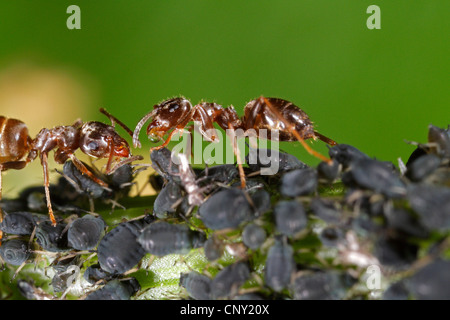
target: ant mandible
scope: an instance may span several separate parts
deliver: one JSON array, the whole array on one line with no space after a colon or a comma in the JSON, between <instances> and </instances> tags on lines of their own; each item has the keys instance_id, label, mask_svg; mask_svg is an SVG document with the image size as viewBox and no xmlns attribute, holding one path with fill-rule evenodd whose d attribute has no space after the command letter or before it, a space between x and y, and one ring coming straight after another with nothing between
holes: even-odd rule
<instances>
[{"instance_id":1,"label":"ant mandible","mask_svg":"<svg viewBox=\"0 0 450 320\"><path fill-rule=\"evenodd\" d=\"M106 183L92 174L74 154L77 149L94 158L108 158L106 173L110 174L126 163L142 159L142 156L132 156L127 141L118 134L115 129L115 122L122 126L131 137L134 133L125 125L101 107L100 112L106 115L111 120L112 126L96 121L83 122L79 119L71 126L58 126L51 129L43 128L34 139L29 138L27 126L21 121L0 116L0 171L11 169L22 169L39 155L43 169L45 193L49 216L54 227L56 223L50 199L49 186L48 155L50 151L55 150L54 159L60 165L70 158L78 169L99 184L106 187ZM4 218L0 207L0 222ZM1 198L1 178L0 174L0 200ZM125 158L120 161L116 158Z\"/></svg>"},{"instance_id":2,"label":"ant mandible","mask_svg":"<svg viewBox=\"0 0 450 320\"><path fill-rule=\"evenodd\" d=\"M199 131L209 142L217 140L213 123L217 123L224 130L231 129L236 130L241 128L245 132L251 129L255 130L259 138L259 130L266 129L266 138L271 139L270 130L278 130L279 141L299 141L307 152L323 161L329 162L330 159L313 150L304 140L311 139L319 139L330 145L337 145L335 141L315 131L312 122L304 111L289 101L277 98L267 98L262 96L247 103L244 109L244 116L240 118L233 106L225 108L215 103L203 102L192 107L190 101L182 97L172 98L154 106L153 110L146 115L138 122L133 135L133 141L134 147L141 147L138 137L141 129L148 120L152 119L147 128L147 135L153 140L161 140L168 131L173 130L163 144L151 148L151 151L165 147L177 131L182 131L190 121L200 122ZM245 187L245 179L241 165L239 167L242 187Z\"/></svg>"}]
</instances>

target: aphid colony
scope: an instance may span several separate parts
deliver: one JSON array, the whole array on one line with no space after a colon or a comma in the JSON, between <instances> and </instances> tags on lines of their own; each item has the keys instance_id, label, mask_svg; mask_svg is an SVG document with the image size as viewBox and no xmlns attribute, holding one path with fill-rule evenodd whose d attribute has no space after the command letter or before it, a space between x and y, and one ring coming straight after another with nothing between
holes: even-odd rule
<instances>
[{"instance_id":1,"label":"aphid colony","mask_svg":"<svg viewBox=\"0 0 450 320\"><path fill-rule=\"evenodd\" d=\"M157 259L169 255L178 255L181 261L195 249L206 257L202 267L179 274L179 289L174 298L207 299L431 299L450 299L450 287L441 284L448 281L450 238L450 130L429 126L428 143L419 144L406 163L399 161L400 171L392 163L375 160L351 145L338 144L313 130L312 124L304 112L285 100L261 97L248 103L242 120L231 106L225 109L215 104L203 103L192 107L187 99L177 98L163 102L141 120L133 133L115 118L103 111L111 119L113 126L95 124L96 129L80 122L72 126L42 130L36 139L29 138L23 124L1 117L3 135L8 125L21 133L18 140L1 136L2 148L9 151L0 158L1 169L21 169L39 154L44 170L44 187L27 188L15 199L2 199L0 227L3 236L0 255L23 296L28 299L144 299L149 288L142 284L142 270L145 275L149 267L141 265L143 258ZM318 138L330 144L329 158L308 150L322 160L316 168L308 166L292 155L276 150L280 170L272 175L259 175L268 162L262 156L271 152L258 152L258 161L240 167L233 164L219 165L200 169L192 168L182 154L174 154L166 147L174 131L183 129L191 121L200 121L204 133L215 122L222 128L264 128L275 121L282 132L280 139L288 141ZM135 218L112 225L105 223L106 217L93 213L98 206L120 206L121 199L125 199L139 170L133 162L142 158L132 156L127 143L113 129L117 122L133 136L134 145L139 146L138 135L145 122L152 119L146 134L159 139L170 133L162 145L150 150L151 167L156 171L148 177L157 194ZM28 265L43 263L54 271L46 290L20 273ZM109 158L106 171L101 172L78 160L73 154L78 147L89 156ZM49 150L56 150L55 159L64 166L57 184L49 184L46 160ZM367 271L370 266L379 266L382 280L378 289L366 286ZM90 285L77 294L70 290L75 270L81 270L83 279ZM298 113L294 124L292 110ZM114 157L122 158L113 166Z\"/></svg>"}]
</instances>

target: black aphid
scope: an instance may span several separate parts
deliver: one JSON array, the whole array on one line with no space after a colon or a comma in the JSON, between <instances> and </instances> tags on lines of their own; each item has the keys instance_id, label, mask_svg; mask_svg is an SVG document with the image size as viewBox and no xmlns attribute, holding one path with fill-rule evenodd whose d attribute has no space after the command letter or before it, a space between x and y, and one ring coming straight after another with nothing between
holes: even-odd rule
<instances>
[{"instance_id":1,"label":"black aphid","mask_svg":"<svg viewBox=\"0 0 450 320\"><path fill-rule=\"evenodd\" d=\"M265 213L271 210L271 197L270 193L263 189L258 189L250 194L251 200L252 200L252 204L255 210L255 214L256 216L260 216Z\"/></svg>"},{"instance_id":2,"label":"black aphid","mask_svg":"<svg viewBox=\"0 0 450 320\"><path fill-rule=\"evenodd\" d=\"M177 207L181 204L180 200L183 196L182 190L179 184L171 180L169 180L158 194L154 202L153 208L153 212L158 218L162 219L167 218L169 214L173 214L177 211Z\"/></svg>"},{"instance_id":3,"label":"black aphid","mask_svg":"<svg viewBox=\"0 0 450 320\"><path fill-rule=\"evenodd\" d=\"M275 218L276 229L282 234L288 236L293 236L307 227L307 217L303 206L301 202L294 200L290 201L280 201L275 205L273 213Z\"/></svg>"},{"instance_id":4,"label":"black aphid","mask_svg":"<svg viewBox=\"0 0 450 320\"><path fill-rule=\"evenodd\" d=\"M248 155L246 157L246 162L252 171L261 171L265 175L272 175L285 172L292 170L299 169L304 169L308 167L305 163L301 162L298 158L291 154L272 149L254 149L250 148Z\"/></svg>"},{"instance_id":5,"label":"black aphid","mask_svg":"<svg viewBox=\"0 0 450 320\"><path fill-rule=\"evenodd\" d=\"M248 266L245 262L237 262L224 268L216 274L211 284L211 294L213 299L224 298L229 298L237 294L239 289L250 276L250 270Z\"/></svg>"},{"instance_id":6,"label":"black aphid","mask_svg":"<svg viewBox=\"0 0 450 320\"><path fill-rule=\"evenodd\" d=\"M422 156L408 166L405 175L407 177L412 181L416 182L421 181L437 169L441 163L441 159L437 156L433 154L427 154Z\"/></svg>"},{"instance_id":7,"label":"black aphid","mask_svg":"<svg viewBox=\"0 0 450 320\"><path fill-rule=\"evenodd\" d=\"M144 228L137 240L146 252L154 255L161 256L172 254L183 254L188 253L191 249L201 247L205 240L204 234L196 231L190 230L186 225L180 224L171 224L163 221L153 223Z\"/></svg>"},{"instance_id":8,"label":"black aphid","mask_svg":"<svg viewBox=\"0 0 450 320\"><path fill-rule=\"evenodd\" d=\"M433 230L446 231L450 230L450 188L430 185L423 185L419 184L415 185L408 185L408 191L407 198L411 207L419 216L420 222L429 230Z\"/></svg>"},{"instance_id":9,"label":"black aphid","mask_svg":"<svg viewBox=\"0 0 450 320\"><path fill-rule=\"evenodd\" d=\"M209 261L213 261L218 259L222 256L224 247L224 245L213 233L205 242L203 247L205 256Z\"/></svg>"},{"instance_id":10,"label":"black aphid","mask_svg":"<svg viewBox=\"0 0 450 320\"><path fill-rule=\"evenodd\" d=\"M355 147L347 144L339 144L334 146L329 149L329 155L332 160L342 165L344 169L350 166L352 162L362 159L369 159L369 156L359 150Z\"/></svg>"},{"instance_id":11,"label":"black aphid","mask_svg":"<svg viewBox=\"0 0 450 320\"><path fill-rule=\"evenodd\" d=\"M63 168L63 172L64 176L73 186L80 194L86 195L90 197L95 199L102 198L108 198L112 196L112 190L101 185L96 182L86 175L79 171L79 169L69 160L64 163ZM87 164L83 163L88 170L94 175L97 173L90 167Z\"/></svg>"},{"instance_id":12,"label":"black aphid","mask_svg":"<svg viewBox=\"0 0 450 320\"><path fill-rule=\"evenodd\" d=\"M265 230L261 227L253 223L249 223L251 224L246 225L242 233L242 239L244 244L251 249L255 250L259 248L266 239L266 234Z\"/></svg>"},{"instance_id":13,"label":"black aphid","mask_svg":"<svg viewBox=\"0 0 450 320\"><path fill-rule=\"evenodd\" d=\"M23 263L29 258L31 253L29 249L28 242L22 240L16 239L12 239L10 240L4 241L0 247L0 255L5 262L10 265L19 266Z\"/></svg>"},{"instance_id":14,"label":"black aphid","mask_svg":"<svg viewBox=\"0 0 450 320\"><path fill-rule=\"evenodd\" d=\"M238 227L242 222L250 220L254 218L254 212L243 190L237 189L224 189L210 196L198 209L198 213L204 224L209 228L215 230Z\"/></svg>"},{"instance_id":15,"label":"black aphid","mask_svg":"<svg viewBox=\"0 0 450 320\"><path fill-rule=\"evenodd\" d=\"M68 245L67 232L65 232L66 227L66 223L59 223L55 226L52 225L51 221L47 220L42 222L37 225L35 235L37 242L44 250L52 252L56 252L70 250L70 248Z\"/></svg>"},{"instance_id":16,"label":"black aphid","mask_svg":"<svg viewBox=\"0 0 450 320\"><path fill-rule=\"evenodd\" d=\"M328 223L336 223L340 221L342 215L339 210L336 206L335 202L330 200L324 199L315 196L311 202L310 207L314 215Z\"/></svg>"},{"instance_id":17,"label":"black aphid","mask_svg":"<svg viewBox=\"0 0 450 320\"><path fill-rule=\"evenodd\" d=\"M150 157L152 162L152 166L155 171L166 180L173 180L177 182L180 182L178 165L172 159L172 153L169 149L165 148L154 150L150 153Z\"/></svg>"},{"instance_id":18,"label":"black aphid","mask_svg":"<svg viewBox=\"0 0 450 320\"><path fill-rule=\"evenodd\" d=\"M353 182L361 188L372 190L373 192L382 194L390 198L396 198L406 196L406 186L397 173L393 171L391 166L384 162L370 159L361 159L352 162L351 171L351 175ZM346 182L343 178L344 184Z\"/></svg>"},{"instance_id":19,"label":"black aphid","mask_svg":"<svg viewBox=\"0 0 450 320\"><path fill-rule=\"evenodd\" d=\"M305 169L299 169L288 172L283 174L281 182L280 192L283 196L288 197L295 197L310 194L317 190L318 182L317 171L311 168Z\"/></svg>"},{"instance_id":20,"label":"black aphid","mask_svg":"<svg viewBox=\"0 0 450 320\"><path fill-rule=\"evenodd\" d=\"M292 247L287 242L285 238L277 238L274 243L270 248L267 255L264 272L264 283L275 291L279 292L288 287L291 281L291 277L295 271L294 252Z\"/></svg>"},{"instance_id":21,"label":"black aphid","mask_svg":"<svg viewBox=\"0 0 450 320\"><path fill-rule=\"evenodd\" d=\"M97 248L98 261L102 269L111 274L121 274L133 268L142 258L145 254L145 251L137 240L143 229L143 228L153 221L150 216L146 216L145 218L121 223L105 235L100 241Z\"/></svg>"},{"instance_id":22,"label":"black aphid","mask_svg":"<svg viewBox=\"0 0 450 320\"><path fill-rule=\"evenodd\" d=\"M338 178L340 170L340 165L338 161L332 159L331 163L330 163L323 161L318 164L317 169L318 175L318 179L322 181L323 180L330 183L334 181Z\"/></svg>"},{"instance_id":23,"label":"black aphid","mask_svg":"<svg viewBox=\"0 0 450 320\"><path fill-rule=\"evenodd\" d=\"M101 236L105 229L106 225L103 219L99 217L95 217L91 215L86 215L81 218L77 219L70 223L67 236L69 246L77 250L90 250L97 246Z\"/></svg>"},{"instance_id":24,"label":"black aphid","mask_svg":"<svg viewBox=\"0 0 450 320\"><path fill-rule=\"evenodd\" d=\"M33 213L27 212L13 212L9 213L3 212L7 214L5 214L2 221L0 223L0 230L4 232L9 234L20 235L31 235L35 227L35 219L32 214Z\"/></svg>"},{"instance_id":25,"label":"black aphid","mask_svg":"<svg viewBox=\"0 0 450 320\"><path fill-rule=\"evenodd\" d=\"M347 283L354 282L350 279L346 279L347 275L341 275L334 272L320 272L301 274L294 279L292 287L294 299L299 300L338 300L343 298L347 291Z\"/></svg>"},{"instance_id":26,"label":"black aphid","mask_svg":"<svg viewBox=\"0 0 450 320\"><path fill-rule=\"evenodd\" d=\"M111 274L105 271L101 268L99 264L94 264L86 268L85 272L83 274L83 278L88 282L92 284L96 283L100 280L108 281L112 279L113 277Z\"/></svg>"},{"instance_id":27,"label":"black aphid","mask_svg":"<svg viewBox=\"0 0 450 320\"><path fill-rule=\"evenodd\" d=\"M415 298L421 300L450 300L450 272L449 274L450 266L450 261L446 260L438 259L423 267L407 280L410 291Z\"/></svg>"},{"instance_id":28,"label":"black aphid","mask_svg":"<svg viewBox=\"0 0 450 320\"><path fill-rule=\"evenodd\" d=\"M138 281L134 278L126 280L111 280L105 285L101 288L93 292L86 296L85 300L128 300L136 293L140 290L140 286Z\"/></svg>"},{"instance_id":29,"label":"black aphid","mask_svg":"<svg viewBox=\"0 0 450 320\"><path fill-rule=\"evenodd\" d=\"M194 271L187 273L182 273L180 276L180 285L185 288L187 292L190 297L196 300L207 300L211 299L211 286L212 280L207 276Z\"/></svg>"},{"instance_id":30,"label":"black aphid","mask_svg":"<svg viewBox=\"0 0 450 320\"><path fill-rule=\"evenodd\" d=\"M237 178L238 178L239 174L238 170L234 164L225 164L221 165L217 165L212 167L209 167L201 172L199 176L200 178L204 178L207 184L217 183L218 182L224 184L228 184Z\"/></svg>"}]
</instances>

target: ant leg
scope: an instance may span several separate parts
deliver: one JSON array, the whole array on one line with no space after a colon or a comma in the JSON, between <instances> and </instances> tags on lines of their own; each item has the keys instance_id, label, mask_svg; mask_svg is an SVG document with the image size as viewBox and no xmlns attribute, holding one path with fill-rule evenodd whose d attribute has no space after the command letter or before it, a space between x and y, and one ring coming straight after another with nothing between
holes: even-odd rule
<instances>
[{"instance_id":1,"label":"ant leg","mask_svg":"<svg viewBox=\"0 0 450 320\"><path fill-rule=\"evenodd\" d=\"M100 112L107 116L110 120L114 128L116 122L118 124L132 137L133 137L133 132L123 123L119 120L104 109L105 108L100 108Z\"/></svg>"},{"instance_id":2,"label":"ant leg","mask_svg":"<svg viewBox=\"0 0 450 320\"><path fill-rule=\"evenodd\" d=\"M76 158L74 154L70 154L69 156L73 163L76 167L82 174L86 174L89 178L103 187L107 189L109 189L107 184L103 181L92 174L92 172L87 169L81 161L77 158Z\"/></svg>"},{"instance_id":3,"label":"ant leg","mask_svg":"<svg viewBox=\"0 0 450 320\"><path fill-rule=\"evenodd\" d=\"M53 226L56 226L56 221L53 213L50 196L49 187L49 179L48 166L47 153L43 152L45 153L40 153L41 163L43 168L44 178L44 183L45 193L48 210L49 216Z\"/></svg>"},{"instance_id":4,"label":"ant leg","mask_svg":"<svg viewBox=\"0 0 450 320\"><path fill-rule=\"evenodd\" d=\"M272 113L273 112L279 119L279 120L283 122L288 129L297 139L300 142L307 152L321 160L330 163L332 160L326 157L314 150L309 146L295 129L295 127L283 117L279 111L275 108L272 105L268 100L267 98L263 97L259 98L265 103Z\"/></svg>"},{"instance_id":5,"label":"ant leg","mask_svg":"<svg viewBox=\"0 0 450 320\"><path fill-rule=\"evenodd\" d=\"M227 123L230 130L228 130L231 134L230 139L232 142L233 150L235 155L236 155L239 173L241 184L241 188L245 190L246 184L245 174L244 172L242 164L240 161L240 152L238 147L237 146L236 136L235 135L231 123Z\"/></svg>"}]
</instances>

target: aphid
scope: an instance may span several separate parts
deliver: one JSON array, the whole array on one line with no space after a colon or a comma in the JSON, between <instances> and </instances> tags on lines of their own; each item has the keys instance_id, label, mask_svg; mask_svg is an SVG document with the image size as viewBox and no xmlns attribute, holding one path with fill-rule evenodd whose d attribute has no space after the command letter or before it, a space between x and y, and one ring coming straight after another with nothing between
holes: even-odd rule
<instances>
[{"instance_id":1,"label":"aphid","mask_svg":"<svg viewBox=\"0 0 450 320\"><path fill-rule=\"evenodd\" d=\"M85 300L128 300L136 293L141 289L140 284L135 278L131 278L127 280L112 280L107 283L101 288L91 293L86 296Z\"/></svg>"},{"instance_id":2,"label":"aphid","mask_svg":"<svg viewBox=\"0 0 450 320\"><path fill-rule=\"evenodd\" d=\"M310 207L314 214L314 215L328 223L332 224L339 222L341 215L334 201L323 199L319 197L314 197L311 202Z\"/></svg>"},{"instance_id":3,"label":"aphid","mask_svg":"<svg viewBox=\"0 0 450 320\"><path fill-rule=\"evenodd\" d=\"M173 161L172 156L172 152L165 147L150 151L150 156L152 163L152 168L161 176L167 181L174 180L179 183L180 181L178 164Z\"/></svg>"},{"instance_id":4,"label":"aphid","mask_svg":"<svg viewBox=\"0 0 450 320\"><path fill-rule=\"evenodd\" d=\"M341 166L339 162L333 159L332 159L331 163L323 161L318 164L317 169L318 179L321 181L329 182L330 183L334 181L338 178L340 172Z\"/></svg>"},{"instance_id":5,"label":"aphid","mask_svg":"<svg viewBox=\"0 0 450 320\"><path fill-rule=\"evenodd\" d=\"M196 300L207 300L211 299L211 286L212 280L207 276L194 271L187 273L182 273L180 276L180 285L185 288L187 292L190 297Z\"/></svg>"},{"instance_id":6,"label":"aphid","mask_svg":"<svg viewBox=\"0 0 450 320\"><path fill-rule=\"evenodd\" d=\"M406 186L397 173L392 170L387 164L376 160L368 159L360 159L352 162L351 171L351 181L361 188L372 190L373 192L382 194L389 198L398 198L406 195ZM343 177L343 182L349 184L346 182Z\"/></svg>"},{"instance_id":7,"label":"aphid","mask_svg":"<svg viewBox=\"0 0 450 320\"><path fill-rule=\"evenodd\" d=\"M447 129L442 129L431 124L429 125L428 140L431 151L444 158L450 158L450 132L449 128Z\"/></svg>"},{"instance_id":8,"label":"aphid","mask_svg":"<svg viewBox=\"0 0 450 320\"><path fill-rule=\"evenodd\" d=\"M70 250L68 244L66 228L66 223L59 223L54 227L51 221L47 220L42 222L37 225L35 235L37 242L44 250L52 252L56 252Z\"/></svg>"},{"instance_id":9,"label":"aphid","mask_svg":"<svg viewBox=\"0 0 450 320\"><path fill-rule=\"evenodd\" d=\"M311 194L317 189L318 184L317 171L310 168L304 169L298 169L284 173L282 177L280 189L280 193L284 196L289 197L294 197Z\"/></svg>"},{"instance_id":10,"label":"aphid","mask_svg":"<svg viewBox=\"0 0 450 320\"><path fill-rule=\"evenodd\" d=\"M242 222L254 219L254 211L250 204L244 191L240 189L224 189L212 195L202 204L198 207L198 214L205 225L209 228L215 230L238 227Z\"/></svg>"},{"instance_id":11,"label":"aphid","mask_svg":"<svg viewBox=\"0 0 450 320\"><path fill-rule=\"evenodd\" d=\"M209 236L209 237L205 242L203 246L205 257L210 261L214 261L218 259L222 256L224 248L224 243L213 234Z\"/></svg>"},{"instance_id":12,"label":"aphid","mask_svg":"<svg viewBox=\"0 0 450 320\"><path fill-rule=\"evenodd\" d=\"M274 244L270 248L267 255L264 272L264 280L267 286L273 289L274 291L279 292L288 287L291 281L291 277L295 271L294 252L291 246L287 242L286 238L276 238Z\"/></svg>"},{"instance_id":13,"label":"aphid","mask_svg":"<svg viewBox=\"0 0 450 320\"><path fill-rule=\"evenodd\" d=\"M421 181L436 170L441 164L441 159L437 156L433 154L427 154L422 156L408 166L405 175L408 178L412 181L415 182Z\"/></svg>"},{"instance_id":14,"label":"aphid","mask_svg":"<svg viewBox=\"0 0 450 320\"><path fill-rule=\"evenodd\" d=\"M2 222L0 222L0 230L4 232L9 234L20 235L31 235L35 227L35 219L32 214L33 213L27 212L15 212L7 213L5 214Z\"/></svg>"},{"instance_id":15,"label":"aphid","mask_svg":"<svg viewBox=\"0 0 450 320\"><path fill-rule=\"evenodd\" d=\"M246 225L242 233L242 239L244 244L251 249L254 250L258 249L266 239L266 234L265 230L261 227L253 223L249 223L251 224Z\"/></svg>"},{"instance_id":16,"label":"aphid","mask_svg":"<svg viewBox=\"0 0 450 320\"><path fill-rule=\"evenodd\" d=\"M408 268L417 258L419 246L409 242L403 238L396 238L385 236L383 236L376 240L374 251L374 256L378 259L381 264L387 268L390 268L394 270L403 270Z\"/></svg>"},{"instance_id":17,"label":"aphid","mask_svg":"<svg viewBox=\"0 0 450 320\"><path fill-rule=\"evenodd\" d=\"M412 294L416 299L423 300L446 300L450 299L450 288L447 283L450 283L450 275L448 271L450 268L450 262L446 260L436 259L436 260L426 265L409 278L407 280L408 286Z\"/></svg>"},{"instance_id":18,"label":"aphid","mask_svg":"<svg viewBox=\"0 0 450 320\"><path fill-rule=\"evenodd\" d=\"M79 218L71 222L67 231L68 245L73 248L77 250L90 250L96 247L105 229L106 225L103 219L99 217L95 217L91 215L86 215L81 218Z\"/></svg>"},{"instance_id":19,"label":"aphid","mask_svg":"<svg viewBox=\"0 0 450 320\"><path fill-rule=\"evenodd\" d=\"M385 300L408 300L410 295L409 291L407 287L404 279L403 279L391 284L383 293L382 299Z\"/></svg>"},{"instance_id":20,"label":"aphid","mask_svg":"<svg viewBox=\"0 0 450 320\"><path fill-rule=\"evenodd\" d=\"M337 247L340 242L345 241L345 235L343 231L339 228L335 226L330 226L325 228L320 232L319 237L319 238L324 246L331 247Z\"/></svg>"},{"instance_id":21,"label":"aphid","mask_svg":"<svg viewBox=\"0 0 450 320\"><path fill-rule=\"evenodd\" d=\"M93 180L88 176L79 170L75 164L70 160L69 160L64 163L63 168L63 176L75 189L78 193L82 195L86 195L90 198L94 199L105 198L110 198L113 192L111 188L108 187L106 182L102 180L104 184L100 184L96 181ZM95 171L89 166L83 162L83 165L90 171L92 175L95 175ZM96 178L100 179L99 177Z\"/></svg>"},{"instance_id":22,"label":"aphid","mask_svg":"<svg viewBox=\"0 0 450 320\"><path fill-rule=\"evenodd\" d=\"M250 276L250 270L248 265L244 262L236 262L224 268L218 272L212 281L211 286L211 297L214 299L225 298L229 298L237 294L239 289Z\"/></svg>"},{"instance_id":23,"label":"aphid","mask_svg":"<svg viewBox=\"0 0 450 320\"><path fill-rule=\"evenodd\" d=\"M93 264L86 268L85 272L83 274L83 278L88 282L92 284L96 284L99 280L110 281L113 277L113 275L112 275L101 268L99 264Z\"/></svg>"},{"instance_id":24,"label":"aphid","mask_svg":"<svg viewBox=\"0 0 450 320\"><path fill-rule=\"evenodd\" d=\"M347 291L347 287L351 284L352 280L347 278L345 275L341 275L334 272L325 272L319 271L317 272L301 274L294 279L292 287L293 287L293 291L294 299L299 300L339 300L344 298ZM349 282L347 286L345 283Z\"/></svg>"},{"instance_id":25,"label":"aphid","mask_svg":"<svg viewBox=\"0 0 450 320\"><path fill-rule=\"evenodd\" d=\"M395 208L397 209L389 210L384 214L386 219L388 228L397 232L403 235L408 235L419 238L425 238L429 236L429 231L421 224L419 220L414 213L402 208Z\"/></svg>"},{"instance_id":26,"label":"aphid","mask_svg":"<svg viewBox=\"0 0 450 320\"><path fill-rule=\"evenodd\" d=\"M251 204L255 211L255 216L259 217L260 216L265 213L271 210L271 195L266 190L262 189L258 189L250 194L251 202Z\"/></svg>"},{"instance_id":27,"label":"aphid","mask_svg":"<svg viewBox=\"0 0 450 320\"><path fill-rule=\"evenodd\" d=\"M308 220L303 206L300 202L293 200L289 201L280 201L275 205L273 213L274 213L276 228L281 234L288 236L293 236L301 231L306 228Z\"/></svg>"},{"instance_id":28,"label":"aphid","mask_svg":"<svg viewBox=\"0 0 450 320\"><path fill-rule=\"evenodd\" d=\"M181 188L178 183L174 182L173 180L169 180L164 186L161 191L157 195L153 205L153 212L158 218L162 219L167 218L168 214L171 214L177 212L177 207L181 204L181 200L183 197L183 192Z\"/></svg>"},{"instance_id":29,"label":"aphid","mask_svg":"<svg viewBox=\"0 0 450 320\"><path fill-rule=\"evenodd\" d=\"M170 254L183 254L188 253L191 249L201 247L205 240L204 234L196 231L190 230L186 225L180 224L171 224L163 221L159 222L153 223L144 228L137 240L146 252L158 256L162 256Z\"/></svg>"},{"instance_id":30,"label":"aphid","mask_svg":"<svg viewBox=\"0 0 450 320\"><path fill-rule=\"evenodd\" d=\"M31 300L53 300L56 298L55 297L47 293L42 289L38 287L35 286L33 282L29 282L24 280L19 279L17 282L17 286L20 292L26 299Z\"/></svg>"},{"instance_id":31,"label":"aphid","mask_svg":"<svg viewBox=\"0 0 450 320\"><path fill-rule=\"evenodd\" d=\"M450 188L430 185L412 184L408 186L407 198L412 209L418 214L420 222L428 231L436 230L444 232L450 230L450 215L448 214L450 211Z\"/></svg>"},{"instance_id":32,"label":"aphid","mask_svg":"<svg viewBox=\"0 0 450 320\"><path fill-rule=\"evenodd\" d=\"M27 241L25 241L18 239L12 239L10 240L4 241L0 249L0 255L3 260L8 264L16 266L20 266L26 261L27 261L31 254L31 252Z\"/></svg>"},{"instance_id":33,"label":"aphid","mask_svg":"<svg viewBox=\"0 0 450 320\"><path fill-rule=\"evenodd\" d=\"M347 144L339 144L334 146L329 149L329 155L332 160L342 165L344 169L348 168L351 164L353 162L360 159L370 159L369 156L359 150L355 147Z\"/></svg>"},{"instance_id":34,"label":"aphid","mask_svg":"<svg viewBox=\"0 0 450 320\"><path fill-rule=\"evenodd\" d=\"M145 251L137 240L141 233L144 227L153 222L153 217L148 215L141 219L129 221L120 224L106 234L100 241L97 247L97 251L98 261L102 269L107 272L113 274L121 274L133 268L142 258L145 254Z\"/></svg>"},{"instance_id":35,"label":"aphid","mask_svg":"<svg viewBox=\"0 0 450 320\"><path fill-rule=\"evenodd\" d=\"M282 173L293 170L298 169L304 169L308 167L305 163L301 162L298 158L293 155L278 150L270 149L251 149L246 157L246 162L251 170L255 172L265 170L269 173L268 168L272 168L277 171L271 174Z\"/></svg>"},{"instance_id":36,"label":"aphid","mask_svg":"<svg viewBox=\"0 0 450 320\"><path fill-rule=\"evenodd\" d=\"M215 183L219 183L227 185L237 178L239 176L239 172L237 168L234 164L225 164L221 165L216 165L212 167L208 167L199 174L200 179L204 179L208 185L214 184Z\"/></svg>"},{"instance_id":37,"label":"aphid","mask_svg":"<svg viewBox=\"0 0 450 320\"><path fill-rule=\"evenodd\" d=\"M209 103L205 102L192 106L189 100L179 97L162 102L154 106L154 110L145 115L138 123L133 134L133 142L135 147L140 147L139 136L140 131L146 122L151 119L150 123L147 128L147 134L151 140L161 140L172 129L167 139L160 146L151 148L153 150L165 147L176 132L184 130L188 123L192 121L200 123L199 130L203 137L209 141L217 141L218 137L213 124L217 123L223 130L236 130L240 129L247 133L251 130L258 136L269 139L277 139L281 141L294 141L298 140L309 153L325 161L330 160L309 147L304 140L309 139L319 139L331 145L335 145L337 143L314 130L313 125L306 113L291 102L282 99L261 97L248 102L244 109L244 115L241 119L232 105L226 109L215 103ZM242 187L245 188L245 179L241 165L239 165ZM278 136L273 138L270 130L276 130ZM237 156L236 147L234 150Z\"/></svg>"}]
</instances>

